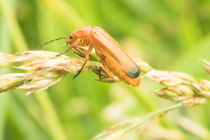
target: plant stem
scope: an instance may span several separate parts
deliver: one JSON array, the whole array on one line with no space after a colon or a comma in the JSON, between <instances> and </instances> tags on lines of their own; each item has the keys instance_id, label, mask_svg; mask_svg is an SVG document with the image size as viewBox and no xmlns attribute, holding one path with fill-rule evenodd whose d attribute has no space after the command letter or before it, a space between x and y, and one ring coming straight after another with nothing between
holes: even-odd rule
<instances>
[{"instance_id":1,"label":"plant stem","mask_svg":"<svg viewBox=\"0 0 210 140\"><path fill-rule=\"evenodd\" d=\"M59 124L59 119L56 114L55 110L54 110L52 102L50 101L46 92L44 91L40 91L40 92L35 94L35 96L43 110L45 118L46 124L48 125L48 129L52 132L53 132L55 133L51 133L56 140L66 140L66 137L64 133L63 129L60 123Z\"/></svg>"},{"instance_id":2,"label":"plant stem","mask_svg":"<svg viewBox=\"0 0 210 140\"><path fill-rule=\"evenodd\" d=\"M182 103L178 103L178 104L173 105L166 108L165 108L155 111L151 113L150 113L139 120L135 123L128 127L124 130L122 136L126 134L128 132L132 130L142 124L149 119L151 119L151 118L160 114L165 114L170 111L172 111L182 106Z\"/></svg>"},{"instance_id":3,"label":"plant stem","mask_svg":"<svg viewBox=\"0 0 210 140\"><path fill-rule=\"evenodd\" d=\"M4 17L6 22L12 38L14 42L17 47L18 51L22 51L27 49L27 45L23 35L15 17L11 8L11 7L8 6L7 1L1 0L0 1L0 8L2 12L3 17Z\"/></svg>"}]
</instances>

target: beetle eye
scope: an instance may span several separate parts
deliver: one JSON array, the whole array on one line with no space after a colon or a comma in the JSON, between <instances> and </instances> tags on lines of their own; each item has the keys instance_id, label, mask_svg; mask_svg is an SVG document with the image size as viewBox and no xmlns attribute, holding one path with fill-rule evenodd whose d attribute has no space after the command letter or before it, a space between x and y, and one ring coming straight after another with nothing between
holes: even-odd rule
<instances>
[{"instance_id":1,"label":"beetle eye","mask_svg":"<svg viewBox=\"0 0 210 140\"><path fill-rule=\"evenodd\" d=\"M71 34L69 37L71 40L73 38Z\"/></svg>"}]
</instances>

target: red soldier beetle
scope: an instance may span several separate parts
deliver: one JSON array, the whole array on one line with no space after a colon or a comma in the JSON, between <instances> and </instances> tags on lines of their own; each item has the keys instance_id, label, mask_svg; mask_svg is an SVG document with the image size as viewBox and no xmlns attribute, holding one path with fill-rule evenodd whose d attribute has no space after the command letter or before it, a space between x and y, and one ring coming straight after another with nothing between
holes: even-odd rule
<instances>
[{"instance_id":1,"label":"red soldier beetle","mask_svg":"<svg viewBox=\"0 0 210 140\"><path fill-rule=\"evenodd\" d=\"M114 79L114 76L118 77L118 78L126 83L131 85L134 86L138 86L140 83L140 71L137 65L136 64L127 54L120 46L117 41L116 41L105 31L102 28L94 26L87 26L80 29L75 30L69 37L63 37L52 40L43 44L42 46L54 41L62 39L68 39L70 40L66 43L69 48L63 53L59 55L61 55L67 52L74 46L87 46L89 47L85 55L85 61L81 68L78 72L74 77L74 78L78 76L83 69L89 58L89 55L93 48L95 49L96 54L100 59L100 61L102 65L102 67L105 72L109 77ZM80 39L79 41L77 40Z\"/></svg>"}]
</instances>

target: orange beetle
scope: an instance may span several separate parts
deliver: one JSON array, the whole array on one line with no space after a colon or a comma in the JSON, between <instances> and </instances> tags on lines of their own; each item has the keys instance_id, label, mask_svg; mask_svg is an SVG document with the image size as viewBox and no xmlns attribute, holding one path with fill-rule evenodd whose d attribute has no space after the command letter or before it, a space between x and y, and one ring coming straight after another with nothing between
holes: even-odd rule
<instances>
[{"instance_id":1,"label":"orange beetle","mask_svg":"<svg viewBox=\"0 0 210 140\"><path fill-rule=\"evenodd\" d=\"M74 78L79 75L79 74L82 70L87 62L89 58L89 55L93 48L95 49L96 54L100 59L103 69L109 77L114 79L114 76L118 77L118 78L126 83L131 85L134 86L138 86L140 83L140 71L137 65L136 64L127 54L120 46L117 41L116 41L105 31L102 28L94 26L87 26L80 29L74 31L69 37L65 37L56 39L54 40L63 39L70 39L70 41L66 43L69 47L64 53L68 52L71 48L72 47L76 45L83 46L89 46L88 50L86 53L85 57L85 61L82 67L74 77ZM80 41L76 40L80 39ZM55 40L50 41L51 42Z\"/></svg>"}]
</instances>

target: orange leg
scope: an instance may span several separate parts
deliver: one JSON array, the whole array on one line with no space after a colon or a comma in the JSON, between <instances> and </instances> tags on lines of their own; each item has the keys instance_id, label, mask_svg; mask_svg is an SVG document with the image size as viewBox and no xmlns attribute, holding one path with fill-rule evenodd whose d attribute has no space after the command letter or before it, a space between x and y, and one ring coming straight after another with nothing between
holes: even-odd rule
<instances>
[{"instance_id":1,"label":"orange leg","mask_svg":"<svg viewBox=\"0 0 210 140\"><path fill-rule=\"evenodd\" d=\"M85 57L85 61L82 66L81 68L73 78L73 79L77 77L82 71L84 67L89 59L89 55L93 48L93 46L89 46L89 47L86 53Z\"/></svg>"},{"instance_id":2,"label":"orange leg","mask_svg":"<svg viewBox=\"0 0 210 140\"><path fill-rule=\"evenodd\" d=\"M64 52L57 55L55 56L59 56L64 54L68 52L74 45L72 45L74 44L70 45L70 42L66 42L66 44L69 48Z\"/></svg>"},{"instance_id":3,"label":"orange leg","mask_svg":"<svg viewBox=\"0 0 210 140\"><path fill-rule=\"evenodd\" d=\"M58 56L62 55L66 53L73 47L77 45L82 46L87 46L88 44L88 42L87 42L83 40L84 41L76 42L75 42L71 44L71 41L66 43L66 44L69 48L64 52L57 55Z\"/></svg>"},{"instance_id":4,"label":"orange leg","mask_svg":"<svg viewBox=\"0 0 210 140\"><path fill-rule=\"evenodd\" d=\"M77 43L77 45L82 46L87 46L89 44L84 40L80 41Z\"/></svg>"},{"instance_id":5,"label":"orange leg","mask_svg":"<svg viewBox=\"0 0 210 140\"><path fill-rule=\"evenodd\" d=\"M103 61L101 61L103 69L108 76L113 79L114 79L114 77L112 73L110 72L108 68Z\"/></svg>"}]
</instances>

